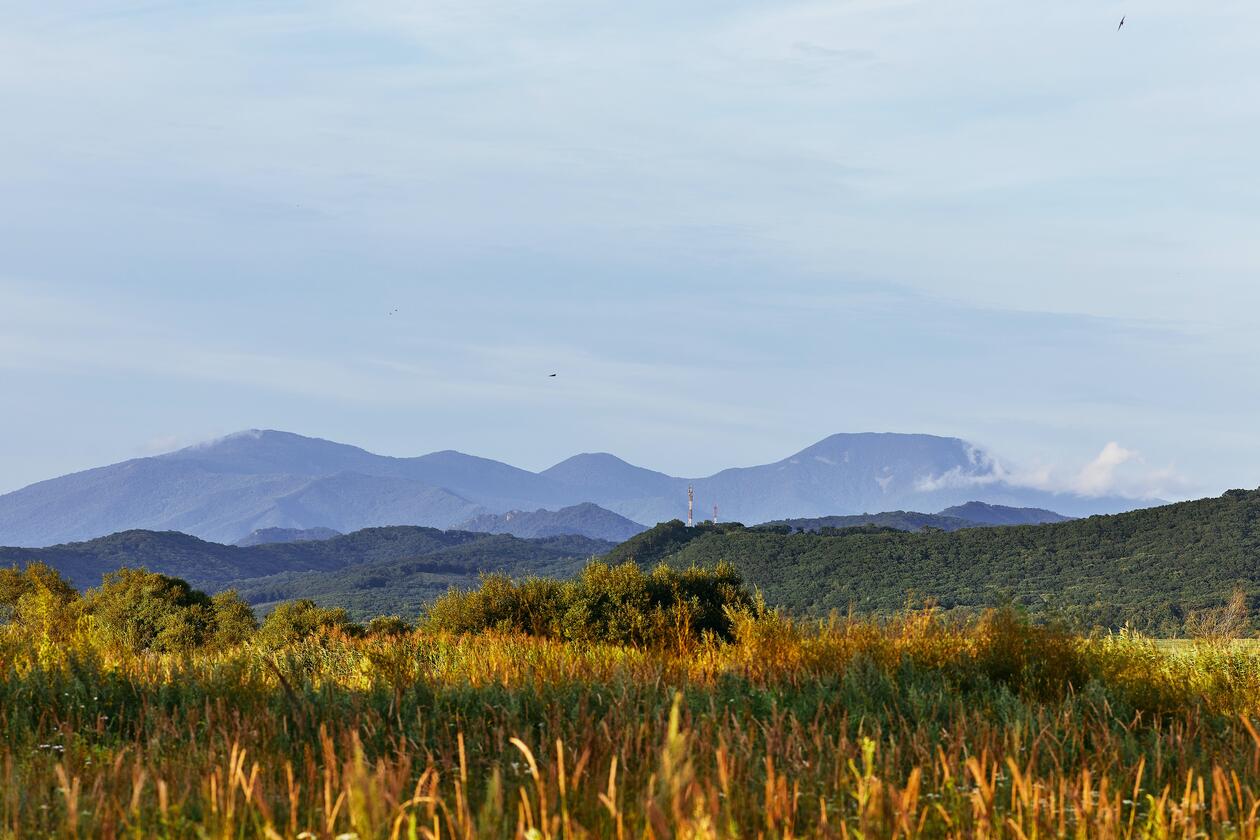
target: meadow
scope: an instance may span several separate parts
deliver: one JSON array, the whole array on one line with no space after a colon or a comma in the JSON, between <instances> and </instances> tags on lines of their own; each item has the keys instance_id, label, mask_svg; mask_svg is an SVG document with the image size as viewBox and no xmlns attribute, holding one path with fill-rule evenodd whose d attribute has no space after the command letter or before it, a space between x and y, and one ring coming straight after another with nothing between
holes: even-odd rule
<instances>
[{"instance_id":1,"label":"meadow","mask_svg":"<svg viewBox=\"0 0 1260 840\"><path fill-rule=\"evenodd\" d=\"M138 652L107 643L91 621L0 627L0 837L520 838L893 837L1257 837L1260 825L1260 650L1213 638L1170 648L1133 633L1077 636L999 609L962 622L921 610L880 621L854 617L801 625L762 608L732 615L727 639L705 634L652 645L575 640L501 629L456 633L427 626L358 632L330 625L279 643L255 638L220 647Z\"/></svg>"}]
</instances>

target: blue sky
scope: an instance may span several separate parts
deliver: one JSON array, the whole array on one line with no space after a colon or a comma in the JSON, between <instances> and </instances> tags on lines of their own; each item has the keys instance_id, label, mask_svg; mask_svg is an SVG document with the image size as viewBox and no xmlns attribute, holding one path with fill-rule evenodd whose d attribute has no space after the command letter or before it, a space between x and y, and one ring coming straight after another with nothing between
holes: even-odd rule
<instances>
[{"instance_id":1,"label":"blue sky","mask_svg":"<svg viewBox=\"0 0 1260 840\"><path fill-rule=\"evenodd\" d=\"M282 428L405 455L452 447L538 469L578 451L605 451L679 475L780 458L834 431L895 430L957 435L986 447L1029 484L1177 498L1260 484L1256 369L1260 359L1260 146L1260 6L1254 3L1114 2L640 2L99 2L5 4L0 47L0 365L0 489L250 427Z\"/></svg>"}]
</instances>

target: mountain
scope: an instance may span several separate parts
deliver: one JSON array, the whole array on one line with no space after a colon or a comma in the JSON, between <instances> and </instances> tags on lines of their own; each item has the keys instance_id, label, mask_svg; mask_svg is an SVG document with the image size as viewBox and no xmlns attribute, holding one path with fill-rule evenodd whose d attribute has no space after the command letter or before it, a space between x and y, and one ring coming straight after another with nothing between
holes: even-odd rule
<instances>
[{"instance_id":1,"label":"mountain","mask_svg":"<svg viewBox=\"0 0 1260 840\"><path fill-rule=\"evenodd\" d=\"M264 528L253 531L243 539L237 541L233 544L240 547L247 547L266 544L295 542L318 541L338 536L342 536L341 532L328 528L317 527L308 529Z\"/></svg>"},{"instance_id":2,"label":"mountain","mask_svg":"<svg viewBox=\"0 0 1260 840\"><path fill-rule=\"evenodd\" d=\"M248 431L164 455L137 459L41 482L0 497L0 542L23 546L78 541L128 529L177 530L215 541L232 542L261 527L297 528L328 527L344 532L375 526L413 523L446 529L481 512L577 501L566 489L541 476L497 462L447 451L411 459L378 456L355 447L278 431Z\"/></svg>"},{"instance_id":3,"label":"mountain","mask_svg":"<svg viewBox=\"0 0 1260 840\"><path fill-rule=\"evenodd\" d=\"M707 518L716 503L723 521L760 522L790 518L856 514L870 510L933 510L977 499L995 505L1052 509L1074 516L1128 509L1144 504L1136 500L1055 494L1010 484L992 457L962 440L924 435L862 433L833 435L781 461L759 466L731 468L704 478L685 479L635 466L606 453L576 455L538 474L488 459L447 450L410 458L383 457L353 446L276 431L251 430L164 455L136 459L52 479L0 496L0 543L33 546L80 541L131 529L182 532L229 544L260 528L331 528L345 533L368 527L410 524L447 529L482 515L564 508L590 503L635 522L652 523L686 515L687 486L695 486L697 518Z\"/></svg>"},{"instance_id":4,"label":"mountain","mask_svg":"<svg viewBox=\"0 0 1260 840\"><path fill-rule=\"evenodd\" d=\"M480 535L479 539L433 550L420 556L394 560L375 560L330 571L295 571L233 582L234 588L259 611L266 611L277 602L307 597L324 606L347 608L353 618L363 620L379 615L415 616L423 607L454 586L467 589L478 587L482 574L498 572L519 578L530 576L565 578L575 575L593 556L609 549L611 544L571 535L525 540L506 535Z\"/></svg>"},{"instance_id":5,"label":"mountain","mask_svg":"<svg viewBox=\"0 0 1260 840\"><path fill-rule=\"evenodd\" d=\"M277 575L350 571L382 564L419 562L432 572L447 575L442 585L474 583L481 572L507 572L518 576L552 568L560 560L576 563L614 547L610 542L574 536L535 539L408 526L366 529L322 540L266 543L243 547L205 541L183 533L133 530L83 542L39 548L0 548L0 565L20 565L37 560L54 567L80 589L99 585L103 574L121 567L141 567L184 579L198 587L213 592ZM424 559L441 555L448 557L442 562ZM290 597L306 597L299 587Z\"/></svg>"},{"instance_id":6,"label":"mountain","mask_svg":"<svg viewBox=\"0 0 1260 840\"><path fill-rule=\"evenodd\" d=\"M311 596L324 605L346 606L359 618L384 613L411 615L449 586L473 587L483 572L570 577L594 554L611 563L631 561L650 567L662 562L682 568L731 561L773 606L801 616L823 617L832 611L887 614L930 599L946 610L968 611L1005 603L1082 627L1120 628L1126 624L1157 635L1179 634L1194 611L1220 606L1236 586L1246 591L1255 617L1260 610L1260 491L1234 490L1221 497L1054 523L907 532L871 524L792 534L781 527L702 523L690 528L678 519L663 523L618 544L572 535L527 539L506 535L405 526L367 529L323 540L238 547L207 542L179 532L128 531L85 542L41 548L0 548L0 565L41 560L61 571L79 588L98 584L103 573L122 566L141 566L183 578L208 592L234 587L262 609L280 600Z\"/></svg>"},{"instance_id":7,"label":"mountain","mask_svg":"<svg viewBox=\"0 0 1260 840\"><path fill-rule=\"evenodd\" d=\"M982 526L982 523L956 517L907 511L892 511L873 514L786 519L768 522L756 527L768 529L784 527L797 531L820 532L825 529L857 528L866 526L904 531L919 531L925 528L934 528L950 531Z\"/></svg>"},{"instance_id":8,"label":"mountain","mask_svg":"<svg viewBox=\"0 0 1260 840\"><path fill-rule=\"evenodd\" d=\"M941 511L940 516L956 518L979 524L992 525L1016 525L1039 524L1068 521L1071 517L1067 517L1049 510L1037 508L1020 508L1001 505L994 505L976 501L972 501L964 504L951 507Z\"/></svg>"},{"instance_id":9,"label":"mountain","mask_svg":"<svg viewBox=\"0 0 1260 840\"><path fill-rule=\"evenodd\" d=\"M651 487L669 495L627 500L594 498L597 503L637 521L652 522L676 517L685 512L685 485L694 486L698 518L707 518L716 503L722 520L752 523L794 518L857 514L872 510L935 510L979 498L989 503L1019 507L1049 508L1079 515L1132 509L1142 503L1121 498L1089 498L1016 486L1004 480L1002 472L993 458L964 440L926 435L882 433L835 434L785 459L770 464L724 470L712 476L668 485L656 478ZM581 474L591 487L627 472L620 464L589 462Z\"/></svg>"},{"instance_id":10,"label":"mountain","mask_svg":"<svg viewBox=\"0 0 1260 840\"><path fill-rule=\"evenodd\" d=\"M662 473L632 465L609 453L584 453L567 459L543 471L542 475L564 486L580 490L590 498L613 504L637 503L641 505L649 502L676 508L680 498L685 499L687 479L671 477Z\"/></svg>"},{"instance_id":11,"label":"mountain","mask_svg":"<svg viewBox=\"0 0 1260 840\"><path fill-rule=\"evenodd\" d=\"M930 598L946 609L970 610L1012 602L1033 613L1062 619L1077 626L1117 629L1126 624L1155 635L1179 634L1191 612L1221 606L1235 587L1243 587L1251 605L1254 628L1260 629L1260 494L1260 492L1230 491L1223 496L1109 515L1038 525L967 528L951 532L849 531L786 534L772 529L724 525L689 528L677 521L656 526L612 550L606 557L611 563L631 559L647 567L662 562L681 567L731 561L770 603L800 615L825 616L830 612L890 613Z\"/></svg>"},{"instance_id":12,"label":"mountain","mask_svg":"<svg viewBox=\"0 0 1260 840\"><path fill-rule=\"evenodd\" d=\"M934 515L909 511L893 511L871 514L786 519L764 523L766 527L785 526L798 531L820 531L825 528L851 528L865 526L881 527L904 531L918 531L928 527L951 531L974 527L1038 524L1068 521L1068 517L1046 510L1034 508L1018 508L973 501L949 508Z\"/></svg>"},{"instance_id":13,"label":"mountain","mask_svg":"<svg viewBox=\"0 0 1260 840\"><path fill-rule=\"evenodd\" d=\"M646 529L647 527L591 503L583 503L552 511L541 509L532 512L510 511L504 514L480 514L458 525L459 530L512 535L527 538L545 537L572 534L619 543Z\"/></svg>"}]
</instances>

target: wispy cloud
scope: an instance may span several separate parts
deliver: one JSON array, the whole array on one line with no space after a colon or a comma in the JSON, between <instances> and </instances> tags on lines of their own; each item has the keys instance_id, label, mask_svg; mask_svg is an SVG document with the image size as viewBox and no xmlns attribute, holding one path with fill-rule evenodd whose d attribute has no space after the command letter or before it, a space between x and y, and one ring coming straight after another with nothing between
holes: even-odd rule
<instances>
[{"instance_id":1,"label":"wispy cloud","mask_svg":"<svg viewBox=\"0 0 1260 840\"><path fill-rule=\"evenodd\" d=\"M1113 492L1117 489L1117 470L1123 465L1139 457L1137 452L1123 447L1115 441L1107 443L1097 457L1082 468L1071 484L1072 489L1085 495L1098 496Z\"/></svg>"},{"instance_id":2,"label":"wispy cloud","mask_svg":"<svg viewBox=\"0 0 1260 840\"><path fill-rule=\"evenodd\" d=\"M1040 466L1030 468L1014 467L984 455L979 456L976 468L966 469L957 467L938 475L926 476L916 482L916 489L929 492L943 489L980 488L1001 484L1058 493L1069 493L1089 497L1116 496L1141 500L1160 498L1182 498L1193 486L1171 466L1152 468L1146 464L1140 453L1112 440L1092 459L1077 469L1062 464L1059 468Z\"/></svg>"}]
</instances>

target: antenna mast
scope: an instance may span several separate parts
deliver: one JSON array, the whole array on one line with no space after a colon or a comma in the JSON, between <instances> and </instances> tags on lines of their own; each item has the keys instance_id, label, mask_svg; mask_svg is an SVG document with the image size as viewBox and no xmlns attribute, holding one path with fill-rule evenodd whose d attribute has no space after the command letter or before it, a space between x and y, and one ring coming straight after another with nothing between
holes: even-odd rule
<instances>
[{"instance_id":1,"label":"antenna mast","mask_svg":"<svg viewBox=\"0 0 1260 840\"><path fill-rule=\"evenodd\" d=\"M713 507L713 523L716 525L718 522L718 505L715 503Z\"/></svg>"},{"instance_id":2,"label":"antenna mast","mask_svg":"<svg viewBox=\"0 0 1260 840\"><path fill-rule=\"evenodd\" d=\"M694 492L693 487L689 484L688 491L688 516L687 523L688 527L692 527L694 524L693 514L694 510Z\"/></svg>"}]
</instances>

